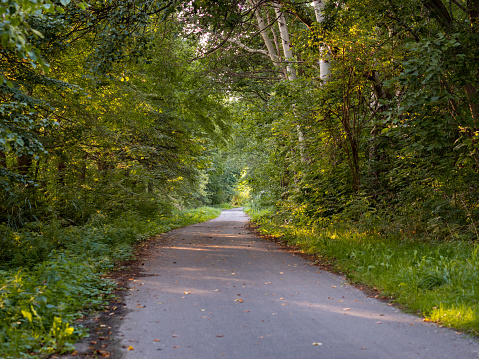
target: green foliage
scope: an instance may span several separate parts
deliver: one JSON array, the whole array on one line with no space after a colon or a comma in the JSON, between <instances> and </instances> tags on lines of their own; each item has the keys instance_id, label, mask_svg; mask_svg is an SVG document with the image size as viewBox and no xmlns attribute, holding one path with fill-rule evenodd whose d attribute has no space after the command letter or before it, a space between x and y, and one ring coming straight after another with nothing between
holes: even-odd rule
<instances>
[{"instance_id":1,"label":"green foliage","mask_svg":"<svg viewBox=\"0 0 479 359\"><path fill-rule=\"evenodd\" d=\"M48 65L43 58L39 49L34 46L30 40L32 37L43 38L43 33L31 26L29 21L36 17L39 18L47 17L47 14L64 13L64 7L69 4L71 0L62 0L60 4L64 6L56 5L50 0L43 1L27 0L5 1L0 9L0 16L2 16L2 22L0 22L0 26L1 44L3 49L14 51L17 58L23 60L30 62L35 67L39 64L43 69L47 69ZM0 76L0 85L2 85L5 81L8 87L13 87L13 83L8 78L6 79L3 67ZM85 4L79 3L83 6Z\"/></svg>"},{"instance_id":2,"label":"green foliage","mask_svg":"<svg viewBox=\"0 0 479 359\"><path fill-rule=\"evenodd\" d=\"M477 140L479 111L478 82L477 26L470 23L476 18L472 6L443 8L439 13L423 2L414 0L390 1L348 1L326 2L323 23L315 23L309 10L293 2L283 2L306 26L291 22L288 26L294 47L298 80L280 81L269 86L268 95L253 99L249 93L240 93L244 102L235 113L243 119L238 133L241 138L245 167L243 179L255 204L264 207L273 205L280 220L301 225L327 226L335 222L345 223L361 232L374 228L392 235L414 234L430 241L477 240L478 213L477 208L478 167ZM318 63L319 58L328 60L332 71L326 80L319 78Z\"/></svg>"},{"instance_id":3,"label":"green foliage","mask_svg":"<svg viewBox=\"0 0 479 359\"><path fill-rule=\"evenodd\" d=\"M37 19L37 28L43 28L45 55L54 60L48 79L26 63L19 65L8 57L1 57L15 84L15 88L1 87L3 101L0 116L0 201L0 222L16 228L38 220L59 220L79 225L84 224L93 213L100 211L114 215L129 211L143 212L164 211L211 202L202 191L206 172L210 162L209 147L223 142L228 132L228 111L223 101L224 95L213 86L209 86L202 67L187 60L194 55L194 42L177 37L182 27L173 20L152 24L149 18L142 18L138 25L147 31L142 36L145 47L126 68L115 60L105 59L109 72L108 77L98 69L92 81L87 65L92 63L90 57L102 53L90 39L90 33L71 43L59 35L88 14L93 16L91 32L105 31L97 11L107 16L121 16L125 22L130 10L126 7L98 8L91 14L93 3L87 10L71 5L64 15L46 19ZM138 45L132 34L123 36L118 45L132 52ZM216 202L227 201L230 194L225 192Z\"/></svg>"}]
</instances>

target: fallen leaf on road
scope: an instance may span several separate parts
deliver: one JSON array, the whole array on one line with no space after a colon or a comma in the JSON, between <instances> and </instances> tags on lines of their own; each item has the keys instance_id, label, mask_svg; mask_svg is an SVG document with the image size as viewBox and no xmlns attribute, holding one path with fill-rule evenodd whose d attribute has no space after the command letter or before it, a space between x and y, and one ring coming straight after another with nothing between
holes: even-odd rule
<instances>
[{"instance_id":1,"label":"fallen leaf on road","mask_svg":"<svg viewBox=\"0 0 479 359\"><path fill-rule=\"evenodd\" d=\"M158 339L154 339L154 342L160 342L162 340Z\"/></svg>"},{"instance_id":2,"label":"fallen leaf on road","mask_svg":"<svg viewBox=\"0 0 479 359\"><path fill-rule=\"evenodd\" d=\"M345 308L342 310L347 311L351 310L351 308Z\"/></svg>"},{"instance_id":3,"label":"fallen leaf on road","mask_svg":"<svg viewBox=\"0 0 479 359\"><path fill-rule=\"evenodd\" d=\"M242 303L243 303L243 299L235 299L235 301Z\"/></svg>"},{"instance_id":4,"label":"fallen leaf on road","mask_svg":"<svg viewBox=\"0 0 479 359\"><path fill-rule=\"evenodd\" d=\"M177 348L181 348L181 346L174 346L172 347L176 349Z\"/></svg>"},{"instance_id":5,"label":"fallen leaf on road","mask_svg":"<svg viewBox=\"0 0 479 359\"><path fill-rule=\"evenodd\" d=\"M223 335L216 335L216 337L223 337Z\"/></svg>"},{"instance_id":6,"label":"fallen leaf on road","mask_svg":"<svg viewBox=\"0 0 479 359\"><path fill-rule=\"evenodd\" d=\"M337 287L333 285L333 286L330 287L335 288Z\"/></svg>"},{"instance_id":7,"label":"fallen leaf on road","mask_svg":"<svg viewBox=\"0 0 479 359\"><path fill-rule=\"evenodd\" d=\"M362 347L361 350L366 350L366 348L364 347Z\"/></svg>"},{"instance_id":8,"label":"fallen leaf on road","mask_svg":"<svg viewBox=\"0 0 479 359\"><path fill-rule=\"evenodd\" d=\"M129 346L127 350L130 351L130 350L134 350L133 346Z\"/></svg>"},{"instance_id":9,"label":"fallen leaf on road","mask_svg":"<svg viewBox=\"0 0 479 359\"><path fill-rule=\"evenodd\" d=\"M192 292L186 291L183 293L187 295L191 293Z\"/></svg>"},{"instance_id":10,"label":"fallen leaf on road","mask_svg":"<svg viewBox=\"0 0 479 359\"><path fill-rule=\"evenodd\" d=\"M96 350L95 353L99 354L104 357L109 357L109 353L107 351L101 350Z\"/></svg>"},{"instance_id":11,"label":"fallen leaf on road","mask_svg":"<svg viewBox=\"0 0 479 359\"><path fill-rule=\"evenodd\" d=\"M320 346L323 344L321 343L314 343L311 345L316 346Z\"/></svg>"},{"instance_id":12,"label":"fallen leaf on road","mask_svg":"<svg viewBox=\"0 0 479 359\"><path fill-rule=\"evenodd\" d=\"M425 318L424 317L423 322L429 322L432 321L428 318Z\"/></svg>"}]
</instances>

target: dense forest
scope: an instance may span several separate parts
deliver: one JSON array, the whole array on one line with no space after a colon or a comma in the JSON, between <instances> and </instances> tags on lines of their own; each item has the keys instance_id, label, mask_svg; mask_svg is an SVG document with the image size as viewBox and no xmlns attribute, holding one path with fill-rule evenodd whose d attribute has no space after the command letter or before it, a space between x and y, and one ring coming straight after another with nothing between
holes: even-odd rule
<instances>
[{"instance_id":1,"label":"dense forest","mask_svg":"<svg viewBox=\"0 0 479 359\"><path fill-rule=\"evenodd\" d=\"M384 239L432 246L440 259L439 245L447 245L447 253L461 250L471 256L469 272L477 268L479 205L479 0L329 0L306 2L294 0L93 1L61 0L7 0L0 5L0 189L0 345L5 356L19 357L14 347L21 347L25 356L68 350L69 338L83 335L82 329L70 327L81 309L65 283L82 282L85 298L102 297L107 291L96 275L131 255L130 245L153 234L187 223L184 218L204 219L183 210L201 206L248 205L260 219L271 224L321 231L347 229L349 233L379 235ZM471 280L469 298L476 313L471 321L479 326L477 273ZM446 276L427 273L424 286L427 290L447 284ZM74 274L65 274L74 263L80 269ZM49 282L61 288L46 294ZM93 298L88 304L95 308L102 300ZM54 303L52 298L69 298Z\"/></svg>"}]
</instances>

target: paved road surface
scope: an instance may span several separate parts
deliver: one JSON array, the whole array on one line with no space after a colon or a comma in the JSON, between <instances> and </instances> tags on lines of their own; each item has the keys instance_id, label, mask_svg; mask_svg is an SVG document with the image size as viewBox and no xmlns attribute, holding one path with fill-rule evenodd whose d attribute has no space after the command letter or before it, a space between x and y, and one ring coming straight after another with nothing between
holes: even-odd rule
<instances>
[{"instance_id":1,"label":"paved road surface","mask_svg":"<svg viewBox=\"0 0 479 359\"><path fill-rule=\"evenodd\" d=\"M145 262L145 275L132 283L126 301L130 311L122 321L119 337L124 358L206 359L221 358L301 359L306 358L342 359L347 358L456 358L460 359L479 358L479 344L450 330L442 329L430 323L423 323L420 318L404 314L395 308L371 298L345 282L344 278L318 269L301 258L280 250L275 244L261 240L246 230L247 216L239 209L225 211L215 220L172 231L153 249L154 255Z\"/></svg>"}]
</instances>

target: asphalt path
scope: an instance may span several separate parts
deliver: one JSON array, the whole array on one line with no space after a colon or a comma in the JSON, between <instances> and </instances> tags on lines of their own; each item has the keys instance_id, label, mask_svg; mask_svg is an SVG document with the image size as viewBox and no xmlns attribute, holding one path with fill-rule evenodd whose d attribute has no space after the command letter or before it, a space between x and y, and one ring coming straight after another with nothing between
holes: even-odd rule
<instances>
[{"instance_id":1,"label":"asphalt path","mask_svg":"<svg viewBox=\"0 0 479 359\"><path fill-rule=\"evenodd\" d=\"M399 309L370 297L347 282L344 278L319 269L304 259L282 250L275 244L259 238L245 228L248 218L240 209L226 210L216 219L169 232L152 249L152 254L145 262L143 276L131 282L126 302L128 312L121 322L118 339L124 358L175 358L211 359L216 358L322 358L327 359L342 358L479 358L479 343L453 331L425 322L420 318L402 313Z\"/></svg>"}]
</instances>

